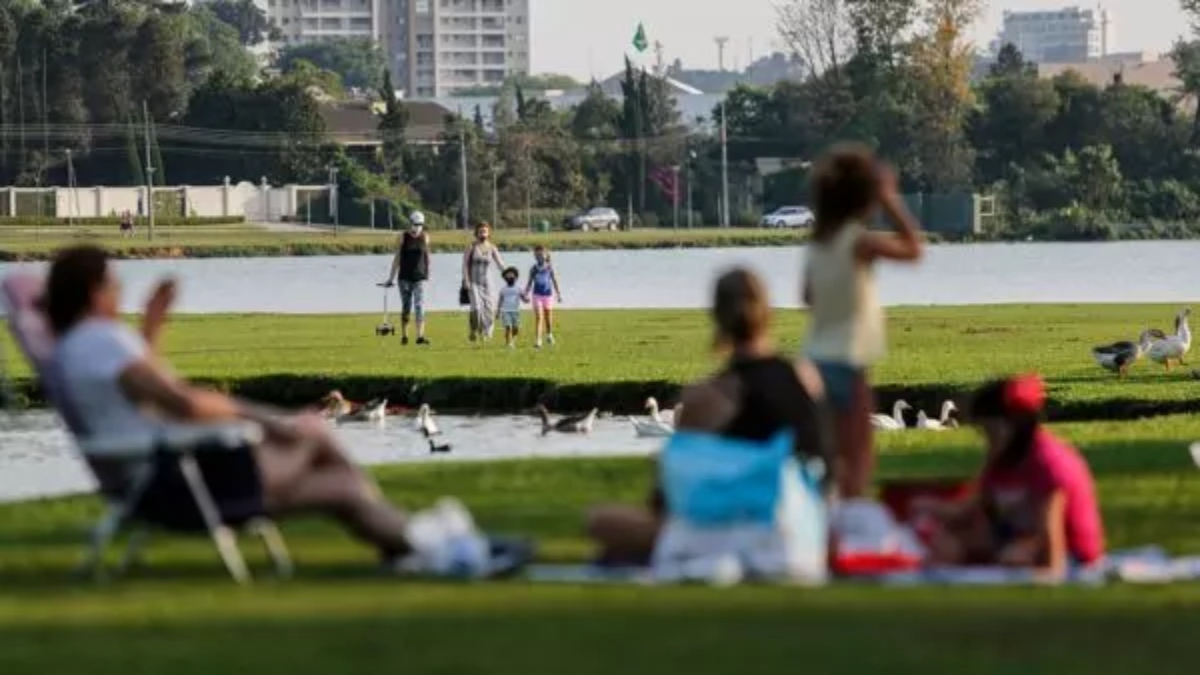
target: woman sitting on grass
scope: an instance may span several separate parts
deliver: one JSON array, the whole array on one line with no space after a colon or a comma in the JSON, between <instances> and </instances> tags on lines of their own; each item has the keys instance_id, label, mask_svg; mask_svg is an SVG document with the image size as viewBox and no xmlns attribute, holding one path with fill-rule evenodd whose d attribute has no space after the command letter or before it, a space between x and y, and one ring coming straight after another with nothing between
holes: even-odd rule
<instances>
[{"instance_id":1,"label":"woman sitting on grass","mask_svg":"<svg viewBox=\"0 0 1200 675\"><path fill-rule=\"evenodd\" d=\"M261 425L266 439L254 452L266 507L273 516L316 512L333 518L380 553L386 563L397 563L411 552L409 518L383 497L374 482L347 456L318 416L290 417L187 382L177 376L156 352L156 344L174 296L174 282L161 283L147 308L143 332L133 331L119 316L121 288L104 251L88 245L62 250L51 265L42 305L57 343L53 356L55 371L61 375L56 387L58 404L70 409L76 432L92 437L153 436L173 426L249 421ZM419 552L424 559L439 555L422 545Z\"/></svg>"},{"instance_id":2,"label":"woman sitting on grass","mask_svg":"<svg viewBox=\"0 0 1200 675\"><path fill-rule=\"evenodd\" d=\"M987 383L974 396L969 412L970 421L982 431L988 449L976 494L961 504L920 503L916 510L933 520L931 555L934 565L988 564L1040 568L1057 575L1064 573L1070 564L1090 565L1104 556L1104 535L1093 479L1086 461L1076 450L1043 427L1040 420L1044 402L1043 384L1035 375Z\"/></svg>"},{"instance_id":3,"label":"woman sitting on grass","mask_svg":"<svg viewBox=\"0 0 1200 675\"><path fill-rule=\"evenodd\" d=\"M822 457L830 467L832 447L827 441L824 418L818 402L823 395L820 378L808 362L796 363L778 356L769 336L771 312L765 284L748 270L736 269L721 276L716 283L712 312L715 329L715 347L730 356L718 374L684 388L678 429L716 433L731 438L767 442L786 429L794 433L795 451L799 457ZM600 565L643 565L649 562L666 515L662 491L656 487L646 508L623 506L601 506L587 516L588 535L598 543Z\"/></svg>"}]
</instances>

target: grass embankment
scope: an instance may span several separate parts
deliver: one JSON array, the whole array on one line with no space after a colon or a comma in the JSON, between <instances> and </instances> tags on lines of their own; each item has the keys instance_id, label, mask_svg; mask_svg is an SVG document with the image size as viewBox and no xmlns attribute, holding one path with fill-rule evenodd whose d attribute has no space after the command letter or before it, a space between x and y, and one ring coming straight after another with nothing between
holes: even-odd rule
<instances>
[{"instance_id":1,"label":"grass embankment","mask_svg":"<svg viewBox=\"0 0 1200 675\"><path fill-rule=\"evenodd\" d=\"M373 332L379 316L181 316L168 331L165 344L168 357L184 374L254 397L283 404L307 404L334 386L358 399L384 394L397 403L427 401L444 408L500 410L526 408L544 399L557 409L582 409L597 405L606 410L635 411L648 394L670 402L681 384L713 368L708 317L701 311L566 311L558 314L559 346L536 353L528 336L519 350L510 354L499 341L482 346L466 343L466 315L442 313L430 316L431 348L400 347L396 338L376 338ZM945 398L966 392L990 375L1038 370L1047 378L1054 419L1115 419L1167 413L1200 411L1200 386L1186 369L1169 372L1145 360L1123 381L1095 366L1090 353L1091 346L1134 337L1144 326L1170 327L1176 306L982 306L976 307L895 309L889 313L890 355L874 376L881 389L881 408L899 396L934 412ZM776 331L786 352L797 351L805 317L799 311L779 311ZM17 368L18 379L28 379L23 365Z\"/></svg>"},{"instance_id":2,"label":"grass embankment","mask_svg":"<svg viewBox=\"0 0 1200 675\"><path fill-rule=\"evenodd\" d=\"M512 582L467 586L399 581L375 575L371 556L325 524L299 521L284 527L300 569L296 579L236 589L223 575L210 548L202 542L161 539L149 547L148 568L114 585L71 584L65 576L79 553L80 528L98 509L92 498L0 507L0 660L6 673L171 673L256 672L294 675L401 671L408 673L688 673L695 675L738 673L794 673L799 668L824 673L1080 673L1193 673L1195 636L1200 627L1200 586L1037 589L886 589L852 586L815 590L768 588L578 588ZM537 535L549 560L583 560L589 549L578 533L581 509L600 500L640 500L648 484L649 464L645 459L423 465L382 469L379 475L388 494L409 507L446 494L461 495L487 529ZM1158 542L1180 552L1200 550L1194 515L1200 506L1200 473L1187 465L1185 442L1200 436L1200 422L1190 418L1165 418L1134 423L1067 425L1058 429L1084 448L1097 475L1111 544L1116 547ZM911 432L882 438L880 470L884 477L970 474L980 459L969 432L940 435ZM246 541L253 565L265 570L263 555Z\"/></svg>"},{"instance_id":3,"label":"grass embankment","mask_svg":"<svg viewBox=\"0 0 1200 675\"><path fill-rule=\"evenodd\" d=\"M390 253L394 250L395 232L343 228L338 232L321 230L303 231L270 231L250 225L190 225L181 227L157 228L154 241L147 240L145 230L140 229L134 238L122 238L115 226L20 228L12 227L0 228L0 260L47 260L59 247L85 241L103 245L120 258L190 258L358 255ZM496 242L502 249L527 251L538 243L557 250L646 249L736 247L793 245L802 240L803 234L792 231L756 229L700 229L694 230L643 229L617 232L562 232L537 233L505 231L497 232ZM458 231L431 231L432 247L437 252L461 252L469 241L468 233Z\"/></svg>"}]
</instances>

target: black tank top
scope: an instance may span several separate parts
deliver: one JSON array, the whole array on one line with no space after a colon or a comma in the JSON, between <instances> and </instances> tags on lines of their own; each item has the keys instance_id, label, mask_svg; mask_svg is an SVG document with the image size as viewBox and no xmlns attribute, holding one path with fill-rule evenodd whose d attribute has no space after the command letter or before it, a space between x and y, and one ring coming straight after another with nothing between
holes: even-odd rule
<instances>
[{"instance_id":1,"label":"black tank top","mask_svg":"<svg viewBox=\"0 0 1200 675\"><path fill-rule=\"evenodd\" d=\"M400 249L399 280L410 282L425 281L429 275L426 260L427 244L424 232L418 237L409 232L404 232Z\"/></svg>"}]
</instances>

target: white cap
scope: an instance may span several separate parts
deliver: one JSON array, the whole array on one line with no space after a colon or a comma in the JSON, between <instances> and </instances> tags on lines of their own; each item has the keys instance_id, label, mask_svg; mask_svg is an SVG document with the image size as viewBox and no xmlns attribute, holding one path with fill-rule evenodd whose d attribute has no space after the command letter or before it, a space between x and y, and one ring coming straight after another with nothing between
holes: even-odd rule
<instances>
[{"instance_id":1,"label":"white cap","mask_svg":"<svg viewBox=\"0 0 1200 675\"><path fill-rule=\"evenodd\" d=\"M422 212L418 211L414 211L409 217L410 222L415 226L423 226L425 223L425 218Z\"/></svg>"}]
</instances>

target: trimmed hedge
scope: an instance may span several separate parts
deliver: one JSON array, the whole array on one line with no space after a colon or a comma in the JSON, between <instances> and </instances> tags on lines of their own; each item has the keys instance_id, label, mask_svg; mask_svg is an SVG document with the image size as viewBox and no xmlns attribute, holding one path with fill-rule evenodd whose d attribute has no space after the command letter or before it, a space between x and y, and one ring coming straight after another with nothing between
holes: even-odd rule
<instances>
[{"instance_id":1,"label":"trimmed hedge","mask_svg":"<svg viewBox=\"0 0 1200 675\"><path fill-rule=\"evenodd\" d=\"M0 227L26 227L108 226L117 227L121 221L120 216L87 217L70 219L53 217L0 217ZM155 216L155 225L167 227L204 226L242 224L246 222L245 216L205 217L181 217ZM147 217L136 217L135 222L140 228L147 222Z\"/></svg>"}]
</instances>

